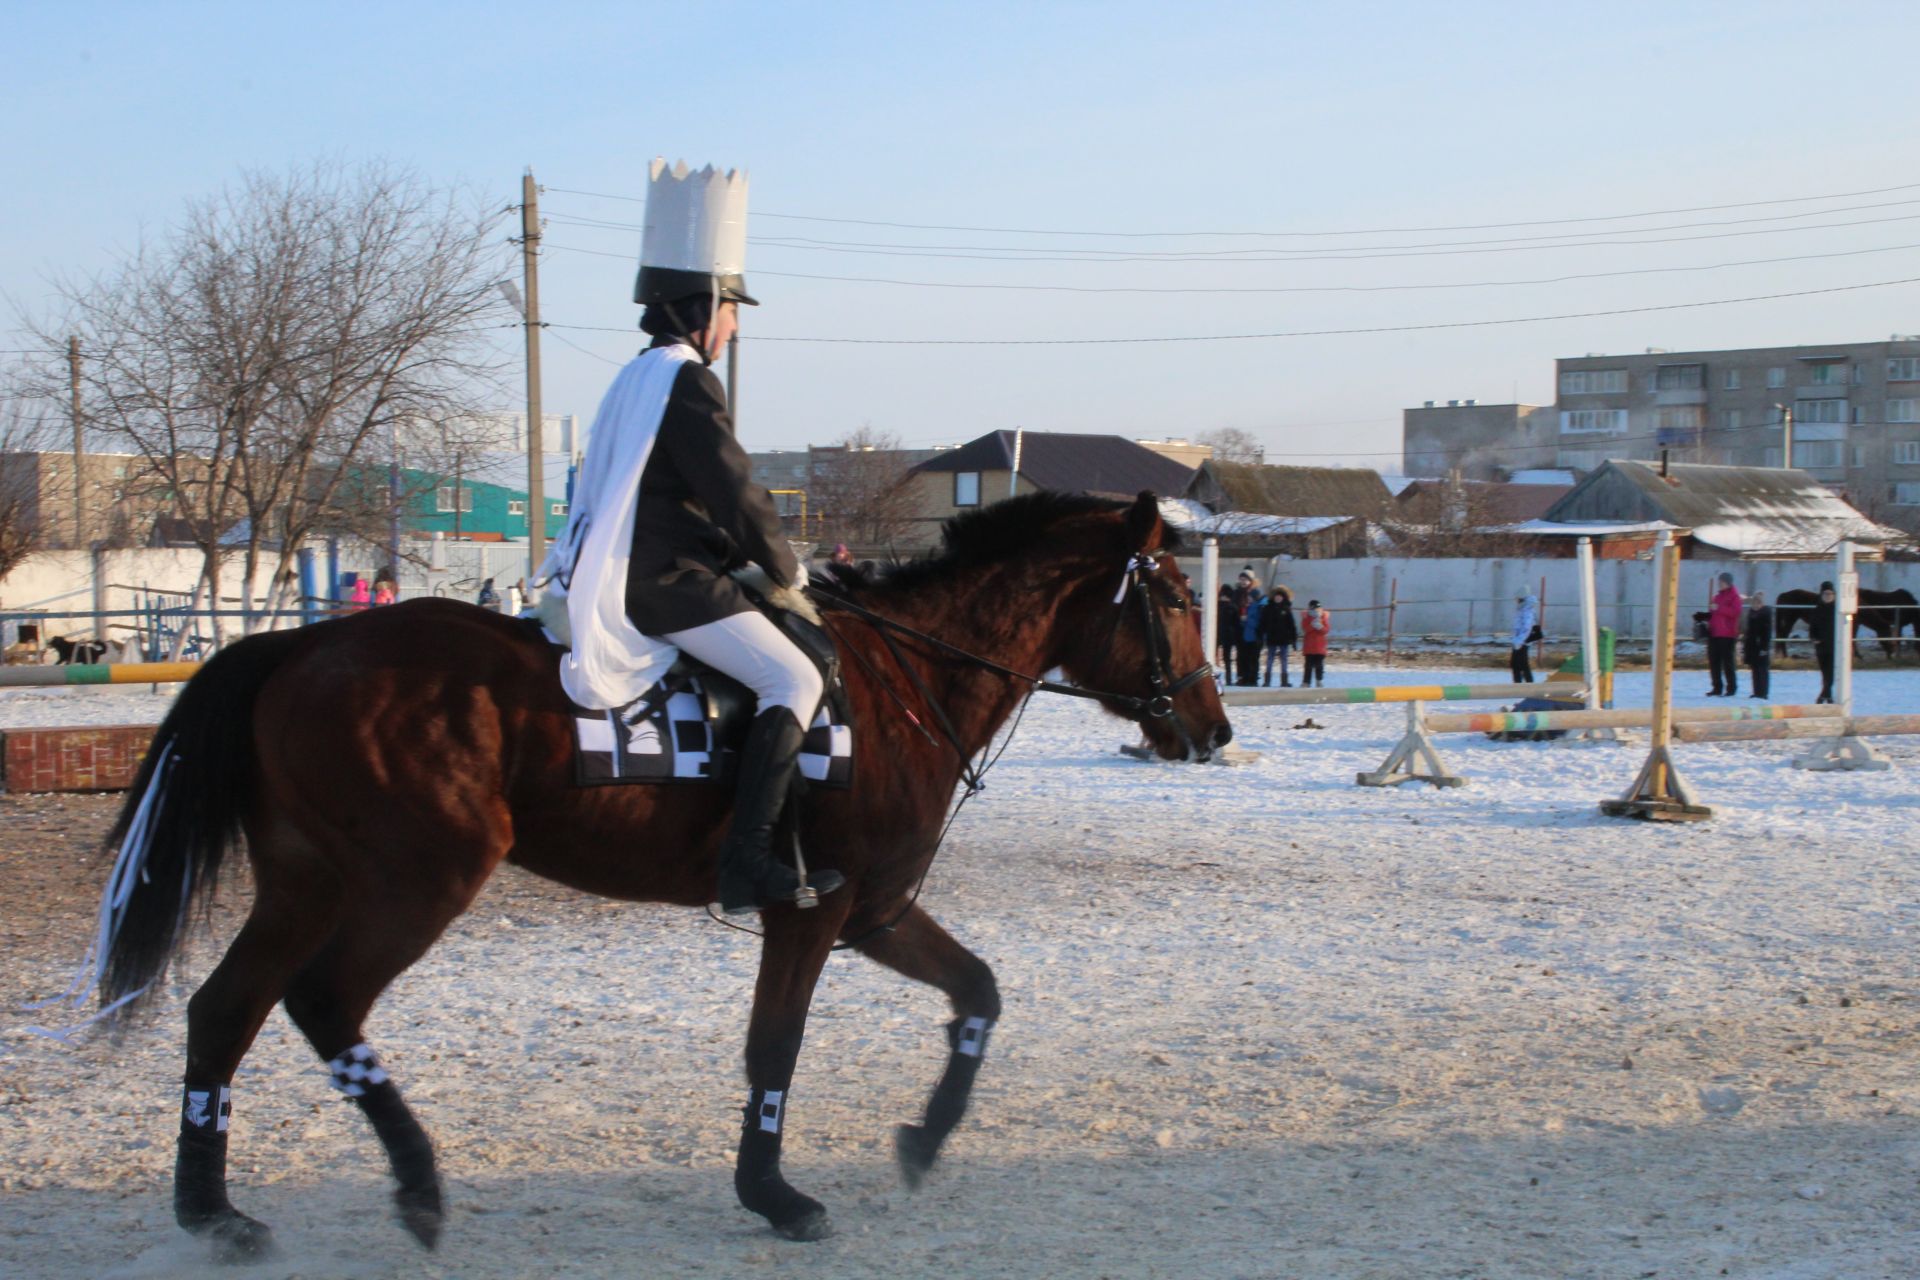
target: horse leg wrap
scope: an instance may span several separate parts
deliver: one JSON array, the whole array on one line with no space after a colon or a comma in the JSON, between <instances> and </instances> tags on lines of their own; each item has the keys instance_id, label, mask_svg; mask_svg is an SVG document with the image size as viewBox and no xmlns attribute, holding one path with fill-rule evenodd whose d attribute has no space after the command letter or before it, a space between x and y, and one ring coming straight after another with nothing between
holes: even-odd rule
<instances>
[{"instance_id":1,"label":"horse leg wrap","mask_svg":"<svg viewBox=\"0 0 1920 1280\"><path fill-rule=\"evenodd\" d=\"M430 1139L414 1117L391 1078L368 1045L356 1045L328 1063L334 1087L357 1104L370 1123L387 1154L398 1186L394 1196L404 1226L429 1249L437 1245L443 1218L442 1193Z\"/></svg>"},{"instance_id":2,"label":"horse leg wrap","mask_svg":"<svg viewBox=\"0 0 1920 1280\"><path fill-rule=\"evenodd\" d=\"M936 1159L940 1146L964 1116L971 1090L982 1062L994 1021L981 1017L964 1017L948 1023L947 1033L951 1051L947 1066L928 1103L923 1121L919 1126L903 1125L896 1132L896 1152L909 1187L917 1187Z\"/></svg>"},{"instance_id":3,"label":"horse leg wrap","mask_svg":"<svg viewBox=\"0 0 1920 1280\"><path fill-rule=\"evenodd\" d=\"M765 1217L776 1230L795 1239L819 1239L827 1233L824 1206L790 1186L778 1169L788 1090L752 1088L746 1105L735 1176L736 1192L743 1206Z\"/></svg>"},{"instance_id":4,"label":"horse leg wrap","mask_svg":"<svg viewBox=\"0 0 1920 1280\"><path fill-rule=\"evenodd\" d=\"M947 1030L951 1051L947 1066L930 1100L922 1127L938 1142L946 1137L962 1118L994 1024L991 1020L978 1017L967 1017L948 1023Z\"/></svg>"},{"instance_id":5,"label":"horse leg wrap","mask_svg":"<svg viewBox=\"0 0 1920 1280\"><path fill-rule=\"evenodd\" d=\"M185 1083L175 1167L174 1205L177 1224L190 1232L211 1238L223 1259L235 1261L261 1257L270 1251L270 1232L264 1225L234 1209L226 1190L226 1168L232 1091L226 1082L189 1080Z\"/></svg>"},{"instance_id":6,"label":"horse leg wrap","mask_svg":"<svg viewBox=\"0 0 1920 1280\"><path fill-rule=\"evenodd\" d=\"M174 1197L177 1222L191 1230L234 1211L228 1197L225 1176L231 1104L231 1087L221 1082L198 1083L190 1081L185 1086L176 1161Z\"/></svg>"}]
</instances>

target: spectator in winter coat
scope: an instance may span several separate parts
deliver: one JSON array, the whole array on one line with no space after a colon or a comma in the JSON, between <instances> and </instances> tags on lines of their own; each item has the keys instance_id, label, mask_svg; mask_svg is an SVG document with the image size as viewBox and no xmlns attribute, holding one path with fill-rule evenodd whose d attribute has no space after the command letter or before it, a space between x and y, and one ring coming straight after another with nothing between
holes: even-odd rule
<instances>
[{"instance_id":1,"label":"spectator in winter coat","mask_svg":"<svg viewBox=\"0 0 1920 1280\"><path fill-rule=\"evenodd\" d=\"M1248 568L1240 574L1236 597L1238 605L1235 660L1238 677L1235 683L1242 686L1252 686L1258 684L1262 638L1262 616L1264 601L1257 580Z\"/></svg>"},{"instance_id":2,"label":"spectator in winter coat","mask_svg":"<svg viewBox=\"0 0 1920 1280\"><path fill-rule=\"evenodd\" d=\"M1301 637L1300 647L1303 658L1303 687L1312 687L1316 682L1323 687L1331 617L1316 598L1309 601L1306 609L1302 611L1299 629Z\"/></svg>"},{"instance_id":3,"label":"spectator in winter coat","mask_svg":"<svg viewBox=\"0 0 1920 1280\"><path fill-rule=\"evenodd\" d=\"M1223 584L1220 588L1216 604L1216 662L1223 684L1231 684L1233 679L1233 656L1235 652L1238 622L1237 611L1233 588Z\"/></svg>"},{"instance_id":4,"label":"spectator in winter coat","mask_svg":"<svg viewBox=\"0 0 1920 1280\"><path fill-rule=\"evenodd\" d=\"M1809 628L1822 680L1822 686L1816 704L1830 704L1834 702L1833 689L1835 666L1835 641L1838 628L1836 605L1837 597L1832 581L1825 581L1820 586L1820 602L1812 611L1809 621Z\"/></svg>"},{"instance_id":5,"label":"spectator in winter coat","mask_svg":"<svg viewBox=\"0 0 1920 1280\"><path fill-rule=\"evenodd\" d=\"M1708 623L1709 661L1712 685L1709 696L1737 696L1736 642L1741 632L1743 602L1729 572L1718 575L1718 589L1712 599Z\"/></svg>"},{"instance_id":6,"label":"spectator in winter coat","mask_svg":"<svg viewBox=\"0 0 1920 1280\"><path fill-rule=\"evenodd\" d=\"M1269 594L1262 615L1262 635L1265 645L1265 669L1263 683L1268 686L1273 685L1273 671L1276 653L1279 661L1281 687L1290 687L1289 654L1300 638L1290 593L1285 587L1275 585Z\"/></svg>"},{"instance_id":7,"label":"spectator in winter coat","mask_svg":"<svg viewBox=\"0 0 1920 1280\"><path fill-rule=\"evenodd\" d=\"M1768 699L1770 690L1770 666L1774 632L1773 609L1767 604L1764 592L1755 591L1748 598L1742 640L1745 662L1751 673L1751 698Z\"/></svg>"},{"instance_id":8,"label":"spectator in winter coat","mask_svg":"<svg viewBox=\"0 0 1920 1280\"><path fill-rule=\"evenodd\" d=\"M1534 630L1538 622L1538 608L1535 599L1523 590L1516 597L1516 607L1511 634L1510 665L1513 680L1517 683L1533 683L1534 679L1530 663L1530 646L1534 639Z\"/></svg>"}]
</instances>

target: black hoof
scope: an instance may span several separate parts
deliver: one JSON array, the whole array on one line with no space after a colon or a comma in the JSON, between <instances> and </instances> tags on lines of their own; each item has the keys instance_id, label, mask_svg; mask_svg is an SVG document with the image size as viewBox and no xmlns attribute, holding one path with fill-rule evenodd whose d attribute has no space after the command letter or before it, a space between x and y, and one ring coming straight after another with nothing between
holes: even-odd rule
<instances>
[{"instance_id":1,"label":"black hoof","mask_svg":"<svg viewBox=\"0 0 1920 1280\"><path fill-rule=\"evenodd\" d=\"M405 1188L394 1191L394 1198L401 1224L422 1246L431 1251L436 1248L444 1226L444 1214L441 1190L437 1182L422 1188L409 1189Z\"/></svg>"},{"instance_id":2,"label":"black hoof","mask_svg":"<svg viewBox=\"0 0 1920 1280\"><path fill-rule=\"evenodd\" d=\"M275 1253L271 1230L266 1225L235 1210L229 1210L195 1221L182 1221L181 1225L192 1234L209 1242L215 1261L225 1264L245 1264L271 1257Z\"/></svg>"},{"instance_id":3,"label":"black hoof","mask_svg":"<svg viewBox=\"0 0 1920 1280\"><path fill-rule=\"evenodd\" d=\"M896 1154L903 1178L909 1190L918 1190L937 1157L939 1144L924 1128L914 1125L901 1125L896 1128L895 1139Z\"/></svg>"},{"instance_id":4,"label":"black hoof","mask_svg":"<svg viewBox=\"0 0 1920 1280\"><path fill-rule=\"evenodd\" d=\"M774 1223L774 1230L783 1237L794 1241L809 1242L824 1240L832 1236L834 1231L826 1210L822 1207L817 1206L795 1219L782 1223Z\"/></svg>"}]
</instances>

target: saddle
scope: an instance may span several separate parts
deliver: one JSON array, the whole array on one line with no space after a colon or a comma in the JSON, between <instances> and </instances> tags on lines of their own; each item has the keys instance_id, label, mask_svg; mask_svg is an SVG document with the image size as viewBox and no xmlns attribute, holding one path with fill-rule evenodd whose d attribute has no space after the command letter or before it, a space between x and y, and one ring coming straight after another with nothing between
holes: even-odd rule
<instances>
[{"instance_id":1,"label":"saddle","mask_svg":"<svg viewBox=\"0 0 1920 1280\"><path fill-rule=\"evenodd\" d=\"M610 710L573 709L575 736L575 784L582 786L682 783L733 783L740 747L757 709L757 699L744 685L684 653L653 687L626 706ZM810 785L842 790L852 786L853 742L849 705L834 642L822 625L749 593L761 610L819 668L827 693L806 732L799 759L799 774ZM556 640L542 627L542 637L559 647Z\"/></svg>"}]
</instances>

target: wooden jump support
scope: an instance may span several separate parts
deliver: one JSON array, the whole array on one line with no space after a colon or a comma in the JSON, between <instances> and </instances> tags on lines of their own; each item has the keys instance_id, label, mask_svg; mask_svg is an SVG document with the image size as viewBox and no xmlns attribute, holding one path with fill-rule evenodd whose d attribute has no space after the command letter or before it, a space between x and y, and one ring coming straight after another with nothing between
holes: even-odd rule
<instances>
[{"instance_id":1,"label":"wooden jump support","mask_svg":"<svg viewBox=\"0 0 1920 1280\"><path fill-rule=\"evenodd\" d=\"M1651 750L1633 784L1619 800L1601 802L1600 811L1606 815L1665 821L1700 821L1712 816L1712 809L1698 802L1678 770L1670 749L1672 722L1672 674L1677 612L1680 550L1663 530L1655 550L1656 594L1654 649L1654 691L1650 722Z\"/></svg>"},{"instance_id":2,"label":"wooden jump support","mask_svg":"<svg viewBox=\"0 0 1920 1280\"><path fill-rule=\"evenodd\" d=\"M202 664L196 662L163 662L159 663L39 665L0 666L0 687L49 687L81 685L182 683L191 680Z\"/></svg>"}]
</instances>

